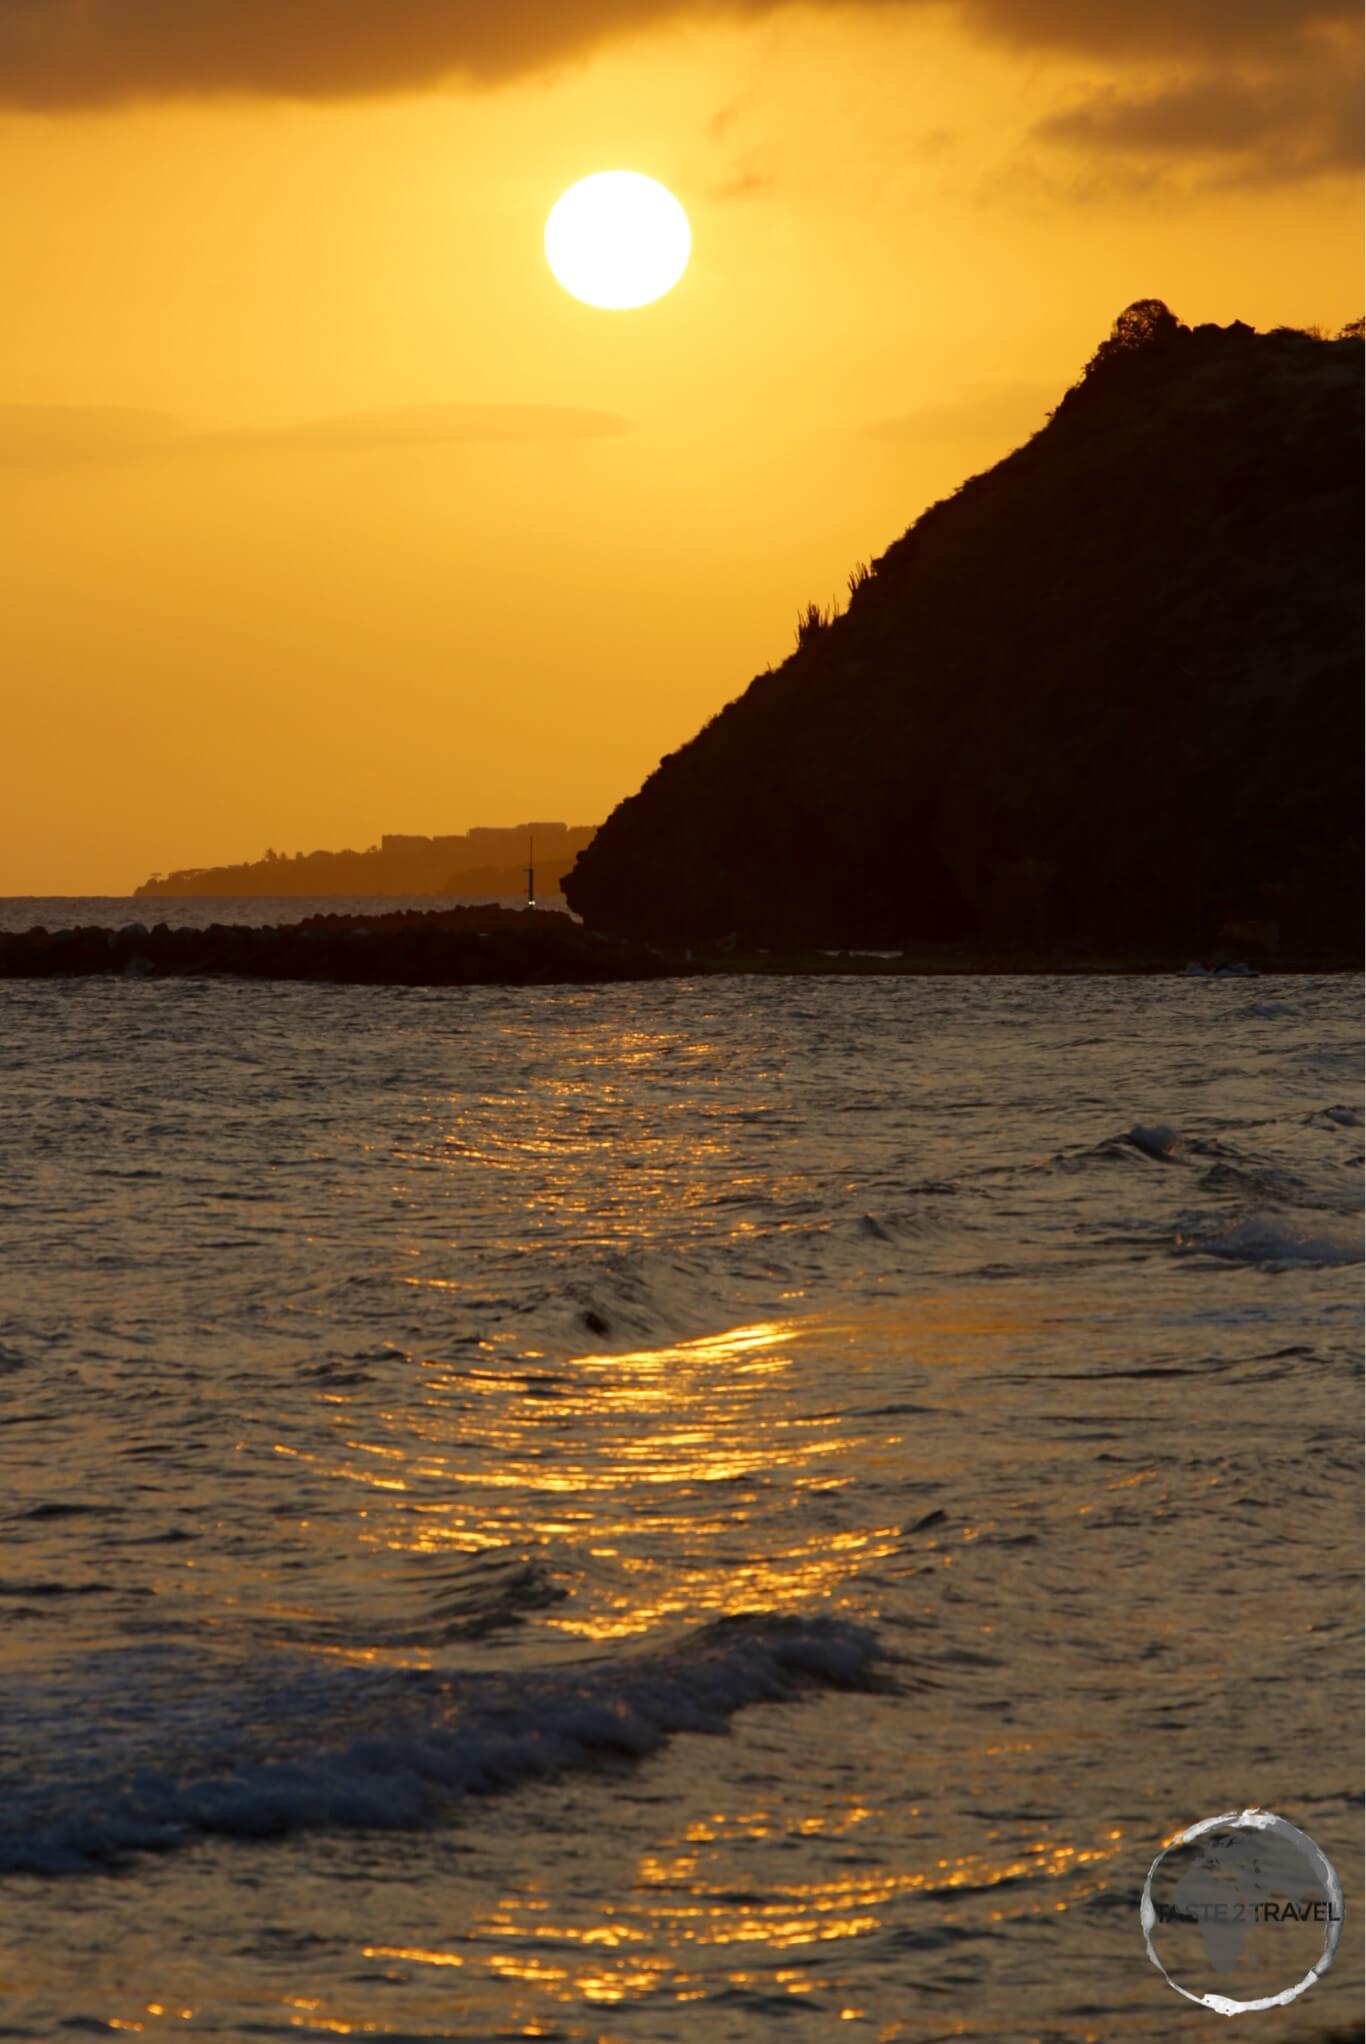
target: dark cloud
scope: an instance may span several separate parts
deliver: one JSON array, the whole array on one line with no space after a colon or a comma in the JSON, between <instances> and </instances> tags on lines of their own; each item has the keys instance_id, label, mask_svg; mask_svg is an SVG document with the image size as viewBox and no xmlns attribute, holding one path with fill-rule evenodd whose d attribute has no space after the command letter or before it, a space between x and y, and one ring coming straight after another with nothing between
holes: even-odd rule
<instances>
[{"instance_id":1,"label":"dark cloud","mask_svg":"<svg viewBox=\"0 0 1366 2044\"><path fill-rule=\"evenodd\" d=\"M1236 55L1283 52L1322 35L1353 34L1360 20L1359 0L960 0L966 16L993 33L1024 45L1119 55L1173 57L1218 53Z\"/></svg>"},{"instance_id":2,"label":"dark cloud","mask_svg":"<svg viewBox=\"0 0 1366 2044\"><path fill-rule=\"evenodd\" d=\"M322 99L418 89L455 76L478 82L496 81L583 53L608 39L681 17L760 18L789 0L0 0L0 106L53 110L180 96L250 93ZM1167 57L1284 52L1324 34L1350 34L1358 16L1357 0L949 0L969 26L1019 45L1099 54ZM941 4L943 0L822 0L831 11L864 6L907 10Z\"/></svg>"},{"instance_id":3,"label":"dark cloud","mask_svg":"<svg viewBox=\"0 0 1366 2044\"><path fill-rule=\"evenodd\" d=\"M113 104L130 100L245 93L319 99L379 94L427 87L456 74L473 81L495 81L584 51L608 37L654 24L684 10L684 0L0 0L0 103L34 109Z\"/></svg>"},{"instance_id":4,"label":"dark cloud","mask_svg":"<svg viewBox=\"0 0 1366 2044\"><path fill-rule=\"evenodd\" d=\"M1355 78L1305 68L1251 81L1224 73L1195 75L1164 89L1132 95L1111 87L1042 122L1035 132L1045 140L1097 155L1121 156L1136 162L1212 159L1224 176L1250 182L1279 181L1359 167L1363 143L1361 101Z\"/></svg>"},{"instance_id":5,"label":"dark cloud","mask_svg":"<svg viewBox=\"0 0 1366 2044\"><path fill-rule=\"evenodd\" d=\"M278 426L195 433L169 415L150 410L85 406L0 405L0 467L62 466L120 462L149 455L189 456L218 453L348 451L482 443L546 442L611 437L632 431L631 422L613 413L583 408L509 404L455 405L385 409Z\"/></svg>"}]
</instances>

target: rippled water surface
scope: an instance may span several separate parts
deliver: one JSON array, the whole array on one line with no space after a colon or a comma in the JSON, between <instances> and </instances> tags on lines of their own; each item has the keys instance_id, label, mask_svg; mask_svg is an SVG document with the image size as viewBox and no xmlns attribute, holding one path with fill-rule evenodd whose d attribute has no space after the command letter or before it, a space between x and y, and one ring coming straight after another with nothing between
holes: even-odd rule
<instances>
[{"instance_id":1,"label":"rippled water surface","mask_svg":"<svg viewBox=\"0 0 1366 2044\"><path fill-rule=\"evenodd\" d=\"M1360 2009L1360 984L1349 979L730 979L599 988L405 990L147 981L10 983L1 988L0 1499L0 2033L610 2039L1207 2039L1227 2025L1175 1997L1145 1958L1137 1902L1153 1854L1186 1822L1258 1802L1300 1824L1338 1864L1349 1916L1334 1970L1295 2007L1258 2018L1269 2041L1341 2030Z\"/></svg>"}]
</instances>

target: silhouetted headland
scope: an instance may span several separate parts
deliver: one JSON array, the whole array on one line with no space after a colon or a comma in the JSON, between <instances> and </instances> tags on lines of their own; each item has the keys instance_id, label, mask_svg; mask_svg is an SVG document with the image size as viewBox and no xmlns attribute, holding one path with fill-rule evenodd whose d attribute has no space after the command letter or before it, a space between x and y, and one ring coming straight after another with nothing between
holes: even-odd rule
<instances>
[{"instance_id":1,"label":"silhouetted headland","mask_svg":"<svg viewBox=\"0 0 1366 2044\"><path fill-rule=\"evenodd\" d=\"M977 947L1046 970L1085 956L1152 960L1226 952L1271 961L1359 962L1362 924L1362 352L1359 326L1334 341L1294 330L1182 325L1159 300L1131 305L1042 429L1025 445L930 509L877 562L851 576L847 611L807 610L788 660L757 678L611 814L565 880L565 898L592 928L658 942L755 946Z\"/></svg>"},{"instance_id":2,"label":"silhouetted headland","mask_svg":"<svg viewBox=\"0 0 1366 2044\"><path fill-rule=\"evenodd\" d=\"M231 865L186 869L154 876L134 890L136 898L221 897L275 898L449 895L518 897L525 893L529 838L534 838L537 887L544 896L559 892L564 874L595 834L595 826L569 826L555 821L527 823L509 827L476 827L465 833L437 836L387 834L365 851L317 851L286 856L269 849L260 860Z\"/></svg>"}]
</instances>

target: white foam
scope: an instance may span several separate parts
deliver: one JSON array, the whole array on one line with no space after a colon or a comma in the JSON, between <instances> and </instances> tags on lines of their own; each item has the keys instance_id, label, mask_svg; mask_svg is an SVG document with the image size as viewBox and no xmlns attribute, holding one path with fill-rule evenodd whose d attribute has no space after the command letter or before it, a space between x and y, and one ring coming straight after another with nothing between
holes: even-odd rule
<instances>
[{"instance_id":1,"label":"white foam","mask_svg":"<svg viewBox=\"0 0 1366 2044\"><path fill-rule=\"evenodd\" d=\"M1230 1261L1270 1266L1348 1264L1363 1260L1363 1243L1360 1225L1317 1216L1312 1220L1297 1221L1283 1216L1256 1214L1221 1229L1197 1236L1177 1235L1175 1248L1184 1253L1205 1255Z\"/></svg>"},{"instance_id":2,"label":"white foam","mask_svg":"<svg viewBox=\"0 0 1366 2044\"><path fill-rule=\"evenodd\" d=\"M277 1689L271 1703L277 1750L254 1750L246 1726L261 1723L259 1692L234 1699L208 1688L215 1706L134 1752L91 1748L92 1728L72 1717L67 1764L9 1786L0 1813L0 1872L72 1873L118 1862L139 1851L174 1849L212 1835L259 1839L302 1829L402 1828L432 1821L463 1801L592 1764L612 1755L639 1758L678 1732L722 1732L733 1714L751 1703L792 1698L811 1686L855 1686L866 1678L877 1648L870 1631L829 1619L757 1616L718 1621L668 1649L509 1675L367 1679L363 1670L338 1670L332 1678L306 1663L299 1696ZM189 1751L177 1769L152 1762L159 1745Z\"/></svg>"}]
</instances>

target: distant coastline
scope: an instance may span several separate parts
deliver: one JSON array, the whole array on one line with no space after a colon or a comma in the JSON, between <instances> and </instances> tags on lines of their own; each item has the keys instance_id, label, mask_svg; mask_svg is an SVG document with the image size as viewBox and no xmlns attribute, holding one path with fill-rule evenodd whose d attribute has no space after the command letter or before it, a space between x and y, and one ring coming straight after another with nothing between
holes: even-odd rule
<instances>
[{"instance_id":1,"label":"distant coastline","mask_svg":"<svg viewBox=\"0 0 1366 2044\"><path fill-rule=\"evenodd\" d=\"M597 826L569 826L560 821L533 821L509 826L475 827L464 833L443 835L387 834L366 850L317 851L284 855L270 848L258 860L156 873L133 890L134 899L378 897L448 896L526 899L529 854L533 859L538 896L560 895L563 877L594 836Z\"/></svg>"}]
</instances>

